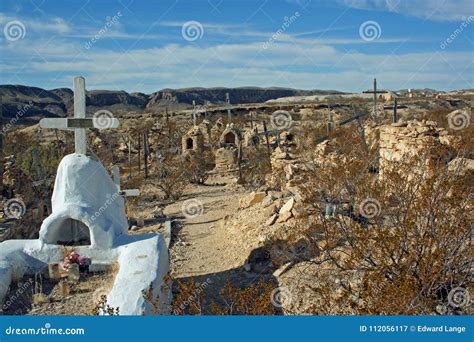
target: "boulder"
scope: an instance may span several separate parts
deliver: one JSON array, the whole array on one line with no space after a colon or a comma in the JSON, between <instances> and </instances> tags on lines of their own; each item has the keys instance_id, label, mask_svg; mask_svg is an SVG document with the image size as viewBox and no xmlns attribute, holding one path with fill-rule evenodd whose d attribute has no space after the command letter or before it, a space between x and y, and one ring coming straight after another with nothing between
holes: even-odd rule
<instances>
[{"instance_id":1,"label":"boulder","mask_svg":"<svg viewBox=\"0 0 474 342\"><path fill-rule=\"evenodd\" d=\"M247 208L256 204L262 202L266 195L265 192L252 192L252 193L240 199L240 208L243 209Z\"/></svg>"},{"instance_id":2,"label":"boulder","mask_svg":"<svg viewBox=\"0 0 474 342\"><path fill-rule=\"evenodd\" d=\"M265 217L268 217L278 212L276 204L273 204L263 209L263 214L264 212Z\"/></svg>"},{"instance_id":3,"label":"boulder","mask_svg":"<svg viewBox=\"0 0 474 342\"><path fill-rule=\"evenodd\" d=\"M270 194L269 194L263 199L262 204L262 206L265 208L269 206L274 203L275 198L276 197L274 197Z\"/></svg>"},{"instance_id":4,"label":"boulder","mask_svg":"<svg viewBox=\"0 0 474 342\"><path fill-rule=\"evenodd\" d=\"M449 162L448 165L448 169L450 172L457 173L461 175L465 175L466 173L471 171L474 170L474 160L472 159L465 158L459 157L461 158L456 158Z\"/></svg>"},{"instance_id":5,"label":"boulder","mask_svg":"<svg viewBox=\"0 0 474 342\"><path fill-rule=\"evenodd\" d=\"M287 211L282 214L280 214L279 219L278 217L277 223L283 223L287 221L291 218L293 217L293 215L291 211Z\"/></svg>"},{"instance_id":6,"label":"boulder","mask_svg":"<svg viewBox=\"0 0 474 342\"><path fill-rule=\"evenodd\" d=\"M278 217L278 214L273 214L270 218L269 217L265 223L266 226L270 226L274 224L276 221Z\"/></svg>"},{"instance_id":7,"label":"boulder","mask_svg":"<svg viewBox=\"0 0 474 342\"><path fill-rule=\"evenodd\" d=\"M289 212L293 209L295 202L294 198L292 196L281 208L279 212L280 215L283 215Z\"/></svg>"}]
</instances>

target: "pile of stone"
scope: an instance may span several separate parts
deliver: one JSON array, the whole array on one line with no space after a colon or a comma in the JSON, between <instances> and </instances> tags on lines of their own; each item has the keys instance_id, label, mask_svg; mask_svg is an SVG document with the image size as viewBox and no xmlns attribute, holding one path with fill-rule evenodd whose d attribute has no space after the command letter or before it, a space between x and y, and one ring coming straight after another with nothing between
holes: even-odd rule
<instances>
[{"instance_id":1,"label":"pile of stone","mask_svg":"<svg viewBox=\"0 0 474 342\"><path fill-rule=\"evenodd\" d=\"M297 157L295 152L297 145L294 139L293 134L285 131L280 134L280 142L278 147L272 152L271 159L272 173L267 179L269 184L272 185L277 184L283 174L286 184L283 185L282 190L287 190L294 187L298 180L298 176L301 170L305 169L305 167L301 161Z\"/></svg>"},{"instance_id":2,"label":"pile of stone","mask_svg":"<svg viewBox=\"0 0 474 342\"><path fill-rule=\"evenodd\" d=\"M423 166L420 172L427 172L434 162L438 162L441 160L448 162L456 156L456 150L457 140L454 136L450 136L447 130L437 126L437 123L433 121L419 121L416 120L408 122L402 121L388 125L380 126L380 173L382 178L385 171L393 165L393 162L407 162L417 158Z\"/></svg>"}]
</instances>

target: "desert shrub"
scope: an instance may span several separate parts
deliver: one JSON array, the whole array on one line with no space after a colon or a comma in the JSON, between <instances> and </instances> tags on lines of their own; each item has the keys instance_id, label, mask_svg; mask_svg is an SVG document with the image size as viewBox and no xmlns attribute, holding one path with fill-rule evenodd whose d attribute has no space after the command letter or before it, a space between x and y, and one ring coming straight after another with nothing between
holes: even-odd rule
<instances>
[{"instance_id":1,"label":"desert shrub","mask_svg":"<svg viewBox=\"0 0 474 342\"><path fill-rule=\"evenodd\" d=\"M213 286L209 280L202 282L197 282L193 279L176 281L176 294L172 306L172 311L174 315L201 315L205 314L220 315L273 315L278 312L271 302L272 291L275 289L269 281L262 280L251 285L245 288L241 288L228 281L220 289L216 296L210 297L208 289Z\"/></svg>"},{"instance_id":2,"label":"desert shrub","mask_svg":"<svg viewBox=\"0 0 474 342\"><path fill-rule=\"evenodd\" d=\"M25 151L17 154L16 157L17 164L23 173L29 177L33 181L40 181L45 179L54 177L58 166L62 156L57 154L57 151L51 146L46 146L38 145L40 146L30 147Z\"/></svg>"},{"instance_id":3,"label":"desert shrub","mask_svg":"<svg viewBox=\"0 0 474 342\"><path fill-rule=\"evenodd\" d=\"M242 184L250 189L254 190L260 187L265 183L265 179L268 174L272 172L271 167L270 158L266 147L257 145L256 147L248 148L245 151L245 158L241 166L241 178Z\"/></svg>"},{"instance_id":4,"label":"desert shrub","mask_svg":"<svg viewBox=\"0 0 474 342\"><path fill-rule=\"evenodd\" d=\"M171 199L176 200L180 198L189 180L187 173L187 165L181 156L168 155L162 160L158 164L152 179L153 183L164 193L164 199Z\"/></svg>"},{"instance_id":5,"label":"desert shrub","mask_svg":"<svg viewBox=\"0 0 474 342\"><path fill-rule=\"evenodd\" d=\"M240 288L234 285L229 281L224 285L219 292L219 300L223 302L223 306L221 303L213 302L211 306L211 310L214 315L275 315L277 311L271 300L274 287L272 284L264 280L262 280L244 288Z\"/></svg>"},{"instance_id":6,"label":"desert shrub","mask_svg":"<svg viewBox=\"0 0 474 342\"><path fill-rule=\"evenodd\" d=\"M187 154L182 157L184 159L183 162L186 166L185 173L186 176L191 183L200 184L204 184L208 177L208 172L213 169L214 165L214 156L212 152L208 151L204 151L202 154L190 153Z\"/></svg>"},{"instance_id":7,"label":"desert shrub","mask_svg":"<svg viewBox=\"0 0 474 342\"><path fill-rule=\"evenodd\" d=\"M338 148L339 158L329 165L316 169L310 169L304 174L300 184L307 215L301 219L302 234L310 244L319 248L312 262L325 265L342 274L354 274L344 289L345 295L339 297L339 302L332 301L330 293L320 294L325 306L343 305L342 300L359 314L432 314L438 306L446 304L449 290L459 287L469 289L472 262L469 251L471 240L472 205L469 201L470 186L473 182L473 172L457 173L448 170L445 164L436 163L431 166L437 168L427 172L416 171L426 167L424 155L414 159L407 159L385 170L382 179L370 172L370 159L364 158L364 151L360 145L346 142ZM328 206L335 209L328 213Z\"/></svg>"}]
</instances>

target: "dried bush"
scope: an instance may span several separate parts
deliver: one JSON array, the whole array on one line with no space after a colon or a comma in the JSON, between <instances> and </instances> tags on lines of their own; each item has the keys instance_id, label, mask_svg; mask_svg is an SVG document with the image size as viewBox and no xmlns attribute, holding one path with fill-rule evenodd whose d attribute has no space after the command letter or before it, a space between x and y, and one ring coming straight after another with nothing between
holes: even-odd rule
<instances>
[{"instance_id":1,"label":"dried bush","mask_svg":"<svg viewBox=\"0 0 474 342\"><path fill-rule=\"evenodd\" d=\"M187 154L182 157L184 159L183 163L186 165L185 172L186 176L191 183L200 184L204 184L208 177L208 172L213 169L214 165L214 156L212 152L208 151L204 151L202 154L190 153Z\"/></svg>"},{"instance_id":2,"label":"dried bush","mask_svg":"<svg viewBox=\"0 0 474 342\"><path fill-rule=\"evenodd\" d=\"M172 311L174 315L201 315L205 314L220 315L273 315L278 312L271 302L271 295L274 288L271 283L263 280L255 283L245 288L241 288L234 285L229 281L221 288L215 298L210 298L208 289L212 286L216 286L207 282L199 283L192 279L185 281L176 281L177 288L177 292L172 305Z\"/></svg>"},{"instance_id":3,"label":"dried bush","mask_svg":"<svg viewBox=\"0 0 474 342\"><path fill-rule=\"evenodd\" d=\"M250 189L254 190L260 187L265 183L265 179L268 174L272 172L271 167L270 159L267 148L262 146L258 146L254 147L245 149L245 159L242 165L241 181L244 185Z\"/></svg>"},{"instance_id":4,"label":"dried bush","mask_svg":"<svg viewBox=\"0 0 474 342\"><path fill-rule=\"evenodd\" d=\"M473 182L473 172L448 171L446 164L438 163L427 165L425 156L420 156L416 159L407 159L384 170L383 179L371 172L371 162L362 146L346 137L338 150L339 157L323 167L309 170L303 174L300 186L307 215L301 219L301 233L312 246L318 246L318 250L313 255L312 263L324 266L347 278L341 294L335 298L330 287L317 287L323 306L329 308L335 305L351 307L359 314L432 314L439 305L447 302L447 294L452 288L461 287L469 289L472 258L470 251L472 212L471 186ZM323 278L316 282L325 282ZM423 172L428 167L433 169Z\"/></svg>"},{"instance_id":5,"label":"dried bush","mask_svg":"<svg viewBox=\"0 0 474 342\"><path fill-rule=\"evenodd\" d=\"M171 199L176 200L180 198L189 180L187 173L187 165L181 156L168 155L158 163L155 174L153 175L152 180L153 184L159 188L164 193L164 199Z\"/></svg>"}]
</instances>

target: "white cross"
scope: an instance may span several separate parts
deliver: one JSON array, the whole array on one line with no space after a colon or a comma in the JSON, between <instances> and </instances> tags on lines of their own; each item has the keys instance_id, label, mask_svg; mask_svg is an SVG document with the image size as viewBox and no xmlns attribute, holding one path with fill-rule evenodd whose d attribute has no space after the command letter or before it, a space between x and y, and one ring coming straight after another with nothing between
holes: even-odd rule
<instances>
[{"instance_id":1,"label":"white cross","mask_svg":"<svg viewBox=\"0 0 474 342\"><path fill-rule=\"evenodd\" d=\"M135 197L140 195L140 191L138 189L122 190L121 191L120 182L120 170L118 166L114 166L113 169L113 179L118 191L119 195L126 197Z\"/></svg>"},{"instance_id":2,"label":"white cross","mask_svg":"<svg viewBox=\"0 0 474 342\"><path fill-rule=\"evenodd\" d=\"M86 100L85 79L82 77L74 77L74 118L45 118L40 121L40 127L47 129L53 128L67 130L74 130L75 134L75 153L82 154L87 154L87 149L86 128L97 128L101 129L106 128L117 128L121 125L118 119L114 118L100 116L91 118L86 118Z\"/></svg>"}]
</instances>

